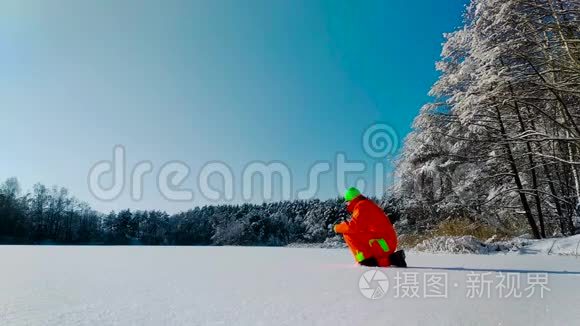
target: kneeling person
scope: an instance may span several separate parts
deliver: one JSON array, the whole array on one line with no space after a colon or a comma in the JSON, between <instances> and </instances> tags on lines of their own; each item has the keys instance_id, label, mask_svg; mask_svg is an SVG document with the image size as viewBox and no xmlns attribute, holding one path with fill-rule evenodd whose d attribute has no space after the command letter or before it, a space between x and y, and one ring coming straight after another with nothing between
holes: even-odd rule
<instances>
[{"instance_id":1,"label":"kneeling person","mask_svg":"<svg viewBox=\"0 0 580 326\"><path fill-rule=\"evenodd\" d=\"M362 266L385 267L393 265L399 267L406 267L405 256L403 251L396 252L397 244L397 236L393 226L385 213L379 206L369 199L363 196L357 188L349 188L345 194L345 199L348 204L347 209L352 216L349 221L338 224L334 227L335 232L342 234L355 259Z\"/></svg>"}]
</instances>

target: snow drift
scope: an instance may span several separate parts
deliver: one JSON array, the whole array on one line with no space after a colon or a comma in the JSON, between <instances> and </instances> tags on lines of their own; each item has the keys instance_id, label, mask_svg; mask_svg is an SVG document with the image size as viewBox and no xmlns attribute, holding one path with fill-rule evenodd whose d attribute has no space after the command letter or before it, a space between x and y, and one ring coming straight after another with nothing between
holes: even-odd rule
<instances>
[{"instance_id":1,"label":"snow drift","mask_svg":"<svg viewBox=\"0 0 580 326\"><path fill-rule=\"evenodd\" d=\"M493 238L483 242L472 236L454 237L436 237L431 239L425 240L414 247L412 251L436 253L473 254L508 253L557 255L578 256L580 252L580 235L569 237L537 240L521 238L515 238L508 241L496 241Z\"/></svg>"}]
</instances>

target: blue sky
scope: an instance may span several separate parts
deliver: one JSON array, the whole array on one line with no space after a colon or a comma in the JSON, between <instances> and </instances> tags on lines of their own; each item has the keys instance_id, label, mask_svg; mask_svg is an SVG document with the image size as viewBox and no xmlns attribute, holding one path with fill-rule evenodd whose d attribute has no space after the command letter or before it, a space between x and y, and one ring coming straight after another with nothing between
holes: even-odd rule
<instances>
[{"instance_id":1,"label":"blue sky","mask_svg":"<svg viewBox=\"0 0 580 326\"><path fill-rule=\"evenodd\" d=\"M196 175L206 162L218 160L231 166L236 176L251 161L282 161L291 168L295 188L306 185L309 167L317 161L334 159L337 152L345 153L348 159L375 163L362 149L361 138L366 128L377 122L390 124L403 139L437 75L433 65L439 56L444 33L460 27L465 0L369 1L296 1L268 0L230 1L84 0L26 1L8 0L0 3L0 58L3 68L0 77L0 104L3 157L0 163L0 179L16 175L26 191L36 182L67 187L73 194L102 211L123 208L180 210L209 203L198 195L192 202L178 203L165 200L155 189L155 177L146 177L144 199L136 202L125 192L113 202L100 202L90 194L87 184L88 170L98 161L111 159L115 144L126 146L128 166L149 159L156 171L166 162L177 160L188 163L192 174L184 184L195 189ZM325 198L339 195L332 178L322 178L318 197ZM353 177L372 179L370 171Z\"/></svg>"}]
</instances>

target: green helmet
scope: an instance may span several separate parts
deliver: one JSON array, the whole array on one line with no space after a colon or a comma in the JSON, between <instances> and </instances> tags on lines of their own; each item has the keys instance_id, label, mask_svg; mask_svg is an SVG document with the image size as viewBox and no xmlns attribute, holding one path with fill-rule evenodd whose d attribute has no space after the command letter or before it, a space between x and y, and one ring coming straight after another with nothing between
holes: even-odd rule
<instances>
[{"instance_id":1,"label":"green helmet","mask_svg":"<svg viewBox=\"0 0 580 326\"><path fill-rule=\"evenodd\" d=\"M351 201L360 195L361 195L361 193L357 188L353 187L347 189L344 196L346 202Z\"/></svg>"}]
</instances>

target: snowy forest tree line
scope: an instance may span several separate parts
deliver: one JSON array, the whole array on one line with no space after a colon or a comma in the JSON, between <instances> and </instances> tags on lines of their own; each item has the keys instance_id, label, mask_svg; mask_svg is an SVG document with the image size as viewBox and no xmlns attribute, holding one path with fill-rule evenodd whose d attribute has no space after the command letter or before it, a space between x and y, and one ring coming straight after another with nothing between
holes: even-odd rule
<instances>
[{"instance_id":1,"label":"snowy forest tree line","mask_svg":"<svg viewBox=\"0 0 580 326\"><path fill-rule=\"evenodd\" d=\"M464 27L446 36L441 59L436 66L441 76L430 91L434 101L425 105L414 123L414 130L408 137L398 165L397 173L400 178L394 193L405 220L411 228L426 229L449 217L467 217L506 229L525 229L536 238L576 233L578 226L580 194L580 0L473 0L467 8Z\"/></svg>"},{"instance_id":2,"label":"snowy forest tree line","mask_svg":"<svg viewBox=\"0 0 580 326\"><path fill-rule=\"evenodd\" d=\"M0 184L0 243L108 244L113 245L250 245L279 246L294 243L322 243L337 236L332 229L334 224L348 217L343 199L288 201L255 205L251 204L206 206L171 215L162 211L138 211L124 210L107 214L94 211L86 204L72 197L66 189L57 187L48 188L40 184L36 184L31 193L22 194L17 179L11 178Z\"/></svg>"}]
</instances>

